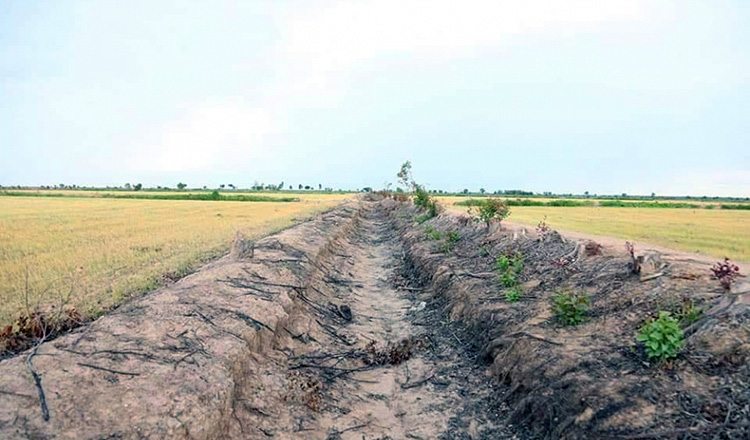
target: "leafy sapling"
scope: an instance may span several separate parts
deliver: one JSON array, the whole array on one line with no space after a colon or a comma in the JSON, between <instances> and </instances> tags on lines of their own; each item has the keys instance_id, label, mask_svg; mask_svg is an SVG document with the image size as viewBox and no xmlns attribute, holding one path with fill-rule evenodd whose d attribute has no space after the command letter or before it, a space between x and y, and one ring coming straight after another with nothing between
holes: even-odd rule
<instances>
[{"instance_id":1,"label":"leafy sapling","mask_svg":"<svg viewBox=\"0 0 750 440\"><path fill-rule=\"evenodd\" d=\"M574 292L568 293L559 293L553 296L553 311L557 317L563 324L573 326L582 323L588 310L590 302L587 296Z\"/></svg>"}]
</instances>

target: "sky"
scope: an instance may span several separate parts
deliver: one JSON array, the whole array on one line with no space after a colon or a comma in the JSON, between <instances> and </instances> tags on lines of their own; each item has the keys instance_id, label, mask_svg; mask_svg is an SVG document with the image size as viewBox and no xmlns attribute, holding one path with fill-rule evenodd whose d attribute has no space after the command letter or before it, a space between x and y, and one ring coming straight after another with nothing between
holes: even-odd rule
<instances>
[{"instance_id":1,"label":"sky","mask_svg":"<svg viewBox=\"0 0 750 440\"><path fill-rule=\"evenodd\" d=\"M412 160L415 179L436 190L520 189L561 193L750 196L750 1L571 0L489 1L204 1L55 1L4 1L0 13L0 185L119 185L140 182L147 186L173 186L182 181L192 187L281 182L338 188L382 187L393 181L402 161Z\"/></svg>"}]
</instances>

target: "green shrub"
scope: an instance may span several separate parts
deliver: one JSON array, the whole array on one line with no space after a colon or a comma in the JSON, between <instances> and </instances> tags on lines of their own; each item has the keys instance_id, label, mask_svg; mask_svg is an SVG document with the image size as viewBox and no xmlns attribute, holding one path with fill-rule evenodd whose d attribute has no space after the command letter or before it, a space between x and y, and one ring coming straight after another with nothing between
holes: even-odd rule
<instances>
[{"instance_id":1,"label":"green shrub","mask_svg":"<svg viewBox=\"0 0 750 440\"><path fill-rule=\"evenodd\" d=\"M516 286L511 288L505 292L505 299L506 301L511 303L518 302L520 299L521 291L521 287L520 286Z\"/></svg>"},{"instance_id":2,"label":"green shrub","mask_svg":"<svg viewBox=\"0 0 750 440\"><path fill-rule=\"evenodd\" d=\"M669 312L661 311L658 318L650 320L640 329L636 339L644 344L646 353L650 359L654 359L660 362L677 356L684 346L684 334L677 320L671 316Z\"/></svg>"},{"instance_id":3,"label":"green shrub","mask_svg":"<svg viewBox=\"0 0 750 440\"><path fill-rule=\"evenodd\" d=\"M497 198L489 198L478 201L478 203L471 208L470 212L473 214L476 207L476 220L485 223L488 227L493 220L501 221L510 214L510 210L507 204L504 200Z\"/></svg>"},{"instance_id":4,"label":"green shrub","mask_svg":"<svg viewBox=\"0 0 750 440\"><path fill-rule=\"evenodd\" d=\"M440 244L438 248L438 251L442 253L446 253L446 254L451 252L452 248L451 244L449 242L445 242L441 244Z\"/></svg>"},{"instance_id":5,"label":"green shrub","mask_svg":"<svg viewBox=\"0 0 750 440\"><path fill-rule=\"evenodd\" d=\"M577 325L583 322L586 313L589 307L589 299L584 295L573 292L568 293L560 293L553 296L553 311L559 320L566 325Z\"/></svg>"}]
</instances>

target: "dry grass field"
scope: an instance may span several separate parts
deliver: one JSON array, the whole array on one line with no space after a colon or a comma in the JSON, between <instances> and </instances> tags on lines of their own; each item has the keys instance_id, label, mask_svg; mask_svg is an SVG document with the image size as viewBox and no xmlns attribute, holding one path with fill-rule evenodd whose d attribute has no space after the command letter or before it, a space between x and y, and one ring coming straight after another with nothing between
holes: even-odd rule
<instances>
[{"instance_id":1,"label":"dry grass field","mask_svg":"<svg viewBox=\"0 0 750 440\"><path fill-rule=\"evenodd\" d=\"M554 229L568 230L604 236L618 237L625 240L640 241L690 252L698 252L720 258L727 257L740 261L750 261L750 211L745 210L637 208L593 207L525 207L513 206L508 220L535 226L546 217L547 224ZM442 198L441 202L453 212L466 212L468 207L452 205L452 198Z\"/></svg>"},{"instance_id":2,"label":"dry grass field","mask_svg":"<svg viewBox=\"0 0 750 440\"><path fill-rule=\"evenodd\" d=\"M299 196L302 201L293 203L199 201L129 200L82 198L0 197L0 324L6 324L18 314L28 308L53 306L70 293L70 303L87 317L94 317L129 298L157 287L166 280L179 277L195 268L201 263L227 252L236 230L250 237L262 236L284 228L315 213L330 209L349 196L342 194L310 194Z\"/></svg>"}]
</instances>

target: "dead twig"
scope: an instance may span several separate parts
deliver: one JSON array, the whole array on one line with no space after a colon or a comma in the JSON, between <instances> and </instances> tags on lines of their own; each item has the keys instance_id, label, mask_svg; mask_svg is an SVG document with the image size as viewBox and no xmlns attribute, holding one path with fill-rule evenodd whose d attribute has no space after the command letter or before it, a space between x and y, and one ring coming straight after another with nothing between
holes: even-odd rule
<instances>
[{"instance_id":1,"label":"dead twig","mask_svg":"<svg viewBox=\"0 0 750 440\"><path fill-rule=\"evenodd\" d=\"M128 372L120 371L107 368L86 363L78 363L79 366L87 367L92 369L104 371L116 374L131 376L140 376L140 373Z\"/></svg>"},{"instance_id":2,"label":"dead twig","mask_svg":"<svg viewBox=\"0 0 750 440\"><path fill-rule=\"evenodd\" d=\"M429 376L425 378L415 382L401 384L401 388L404 389L409 389L417 387L422 385L432 380L436 375L436 373L434 373Z\"/></svg>"}]
</instances>

